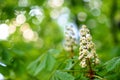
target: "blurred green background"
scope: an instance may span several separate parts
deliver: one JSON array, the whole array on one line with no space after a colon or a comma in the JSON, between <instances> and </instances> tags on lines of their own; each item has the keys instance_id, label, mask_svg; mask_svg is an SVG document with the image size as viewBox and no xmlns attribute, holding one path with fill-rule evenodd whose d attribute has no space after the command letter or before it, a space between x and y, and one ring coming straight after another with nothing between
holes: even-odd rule
<instances>
[{"instance_id":1,"label":"blurred green background","mask_svg":"<svg viewBox=\"0 0 120 80\"><path fill-rule=\"evenodd\" d=\"M42 73L39 66L39 71L33 67L31 68L34 69L30 71L29 68L32 64L30 63L35 61L37 66L37 60L40 61L45 61L40 58L43 54L43 58L47 57L45 58L49 58L47 63L52 62L47 66L51 65L51 67L53 67L56 60L53 58L53 56L58 57L58 54L63 54L59 57L58 62L62 59L66 58L66 54L63 53L67 53L64 49L63 42L64 44L64 29L66 25L72 24L72 25L77 27L78 31L80 29L81 25L85 24L90 30L91 34L93 38L93 42L96 44L97 54L98 54L101 61L103 63L113 58L113 57L120 56L120 0L0 0L0 76L6 78L4 79L13 80L48 80L47 75L52 74L49 70L48 72L42 68ZM49 53L53 55L52 57L45 54ZM45 76L43 75L46 75L44 79L40 79ZM78 56L78 53L75 54ZM43 64L40 65L44 65L44 62ZM52 70L54 69L49 69Z\"/></svg>"}]
</instances>

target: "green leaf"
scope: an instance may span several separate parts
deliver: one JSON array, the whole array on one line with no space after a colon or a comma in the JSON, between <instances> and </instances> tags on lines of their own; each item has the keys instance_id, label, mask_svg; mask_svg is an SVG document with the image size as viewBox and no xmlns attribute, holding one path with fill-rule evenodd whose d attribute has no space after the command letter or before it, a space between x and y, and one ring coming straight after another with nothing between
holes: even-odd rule
<instances>
[{"instance_id":1,"label":"green leaf","mask_svg":"<svg viewBox=\"0 0 120 80\"><path fill-rule=\"evenodd\" d=\"M34 73L37 67L40 62L40 61L43 56L44 55L41 56L34 61L29 64L27 68L29 72L30 73Z\"/></svg>"},{"instance_id":2,"label":"green leaf","mask_svg":"<svg viewBox=\"0 0 120 80\"><path fill-rule=\"evenodd\" d=\"M120 57L116 57L114 58L111 60L110 60L104 64L105 68L107 71L107 72L116 71L120 71L119 68L120 70Z\"/></svg>"},{"instance_id":3,"label":"green leaf","mask_svg":"<svg viewBox=\"0 0 120 80\"><path fill-rule=\"evenodd\" d=\"M73 64L72 65L73 60L72 59L68 59L67 62L66 67L65 65L65 70L70 70L72 68Z\"/></svg>"},{"instance_id":4,"label":"green leaf","mask_svg":"<svg viewBox=\"0 0 120 80\"><path fill-rule=\"evenodd\" d=\"M0 73L2 73L4 75L9 75L9 71L8 73L9 69L8 67L4 67L0 65Z\"/></svg>"},{"instance_id":5,"label":"green leaf","mask_svg":"<svg viewBox=\"0 0 120 80\"><path fill-rule=\"evenodd\" d=\"M43 69L45 68L46 62L46 57L44 53L43 55L42 55L34 61L29 64L27 68L30 74L33 74L35 76Z\"/></svg>"},{"instance_id":6,"label":"green leaf","mask_svg":"<svg viewBox=\"0 0 120 80\"><path fill-rule=\"evenodd\" d=\"M53 75L55 76L51 76L53 77L49 80L59 80L57 76Z\"/></svg>"},{"instance_id":7,"label":"green leaf","mask_svg":"<svg viewBox=\"0 0 120 80\"><path fill-rule=\"evenodd\" d=\"M41 73L42 69L44 69L46 65L47 56L45 56L45 57L40 63L37 67L35 71L34 76L36 76L40 71Z\"/></svg>"},{"instance_id":8,"label":"green leaf","mask_svg":"<svg viewBox=\"0 0 120 80\"><path fill-rule=\"evenodd\" d=\"M46 70L51 71L52 70L54 66L56 61L54 57L50 54L48 52L47 56L46 65Z\"/></svg>"},{"instance_id":9,"label":"green leaf","mask_svg":"<svg viewBox=\"0 0 120 80\"><path fill-rule=\"evenodd\" d=\"M60 51L55 49L51 49L47 52L50 54L55 57L58 57L60 53Z\"/></svg>"},{"instance_id":10,"label":"green leaf","mask_svg":"<svg viewBox=\"0 0 120 80\"><path fill-rule=\"evenodd\" d=\"M42 55L37 59L30 64L27 69L29 70L30 74L33 74L35 76L39 74L41 72L43 71L41 70L45 70L45 72L48 71L52 71L52 70L54 67L56 61L54 57L51 55L53 54L51 54L47 52L48 53L46 53Z\"/></svg>"},{"instance_id":11,"label":"green leaf","mask_svg":"<svg viewBox=\"0 0 120 80\"><path fill-rule=\"evenodd\" d=\"M58 70L55 72L54 79L51 80L75 80L75 78L73 76L66 72L63 72L59 70Z\"/></svg>"}]
</instances>

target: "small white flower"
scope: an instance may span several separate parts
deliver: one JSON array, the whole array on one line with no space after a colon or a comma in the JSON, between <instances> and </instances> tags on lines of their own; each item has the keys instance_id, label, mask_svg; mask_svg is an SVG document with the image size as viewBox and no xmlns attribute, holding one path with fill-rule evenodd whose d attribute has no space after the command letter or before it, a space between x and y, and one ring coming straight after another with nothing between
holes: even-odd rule
<instances>
[{"instance_id":1,"label":"small white flower","mask_svg":"<svg viewBox=\"0 0 120 80\"><path fill-rule=\"evenodd\" d=\"M0 80L4 80L4 76L0 73Z\"/></svg>"},{"instance_id":2,"label":"small white flower","mask_svg":"<svg viewBox=\"0 0 120 80\"><path fill-rule=\"evenodd\" d=\"M94 58L94 54L93 53L89 53L87 56L87 58Z\"/></svg>"},{"instance_id":3,"label":"small white flower","mask_svg":"<svg viewBox=\"0 0 120 80\"><path fill-rule=\"evenodd\" d=\"M98 58L96 58L95 61L96 64L99 64L100 62Z\"/></svg>"},{"instance_id":4,"label":"small white flower","mask_svg":"<svg viewBox=\"0 0 120 80\"><path fill-rule=\"evenodd\" d=\"M84 58L80 63L81 67L84 68L87 66L86 61Z\"/></svg>"},{"instance_id":5,"label":"small white flower","mask_svg":"<svg viewBox=\"0 0 120 80\"><path fill-rule=\"evenodd\" d=\"M92 48L91 53L96 54L96 52L94 48L93 50Z\"/></svg>"},{"instance_id":6,"label":"small white flower","mask_svg":"<svg viewBox=\"0 0 120 80\"><path fill-rule=\"evenodd\" d=\"M82 25L83 30L85 28L87 28L86 25Z\"/></svg>"},{"instance_id":7,"label":"small white flower","mask_svg":"<svg viewBox=\"0 0 120 80\"><path fill-rule=\"evenodd\" d=\"M87 49L82 49L84 50L80 52L82 53L87 54L89 53Z\"/></svg>"},{"instance_id":8,"label":"small white flower","mask_svg":"<svg viewBox=\"0 0 120 80\"><path fill-rule=\"evenodd\" d=\"M84 56L84 54L78 53L81 54L78 59L81 60Z\"/></svg>"},{"instance_id":9,"label":"small white flower","mask_svg":"<svg viewBox=\"0 0 120 80\"><path fill-rule=\"evenodd\" d=\"M65 46L65 50L67 51L71 51L71 47Z\"/></svg>"},{"instance_id":10,"label":"small white flower","mask_svg":"<svg viewBox=\"0 0 120 80\"><path fill-rule=\"evenodd\" d=\"M87 40L90 41L92 40L92 38L90 34L87 34L86 37Z\"/></svg>"}]
</instances>

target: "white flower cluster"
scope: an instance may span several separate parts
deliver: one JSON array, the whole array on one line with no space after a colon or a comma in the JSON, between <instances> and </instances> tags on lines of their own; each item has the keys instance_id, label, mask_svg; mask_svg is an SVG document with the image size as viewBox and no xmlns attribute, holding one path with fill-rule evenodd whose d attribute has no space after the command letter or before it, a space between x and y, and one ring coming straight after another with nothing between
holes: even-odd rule
<instances>
[{"instance_id":1,"label":"white flower cluster","mask_svg":"<svg viewBox=\"0 0 120 80\"><path fill-rule=\"evenodd\" d=\"M66 26L65 37L65 50L68 51L73 51L73 47L74 48L76 43L77 43L75 35L74 27L72 26Z\"/></svg>"},{"instance_id":2,"label":"white flower cluster","mask_svg":"<svg viewBox=\"0 0 120 80\"><path fill-rule=\"evenodd\" d=\"M94 43L92 41L92 36L90 34L89 29L87 29L87 28L84 24L80 30L80 46L79 51L80 51L79 55L80 65L83 69L84 68L88 65L87 63L87 59L89 59L90 60L92 64L98 64L99 62L99 60L97 56Z\"/></svg>"}]
</instances>

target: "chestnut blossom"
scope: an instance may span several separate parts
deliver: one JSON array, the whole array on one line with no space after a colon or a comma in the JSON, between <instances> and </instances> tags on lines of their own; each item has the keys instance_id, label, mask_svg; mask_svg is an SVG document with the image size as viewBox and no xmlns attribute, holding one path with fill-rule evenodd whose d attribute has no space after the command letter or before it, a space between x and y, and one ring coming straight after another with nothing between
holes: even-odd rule
<instances>
[{"instance_id":1,"label":"chestnut blossom","mask_svg":"<svg viewBox=\"0 0 120 80\"><path fill-rule=\"evenodd\" d=\"M79 58L78 58L80 61L80 65L83 69L84 68L88 65L87 63L87 59L89 59L92 64L98 64L99 62L98 56L97 56L96 52L95 45L92 41L92 35L91 37L90 32L88 28L87 28L84 24L80 30L80 43L79 54Z\"/></svg>"},{"instance_id":2,"label":"chestnut blossom","mask_svg":"<svg viewBox=\"0 0 120 80\"><path fill-rule=\"evenodd\" d=\"M74 29L74 27L72 26L66 26L65 37L65 41L64 46L66 47L64 47L66 51L72 51L75 46L76 42L77 44L75 32Z\"/></svg>"}]
</instances>

